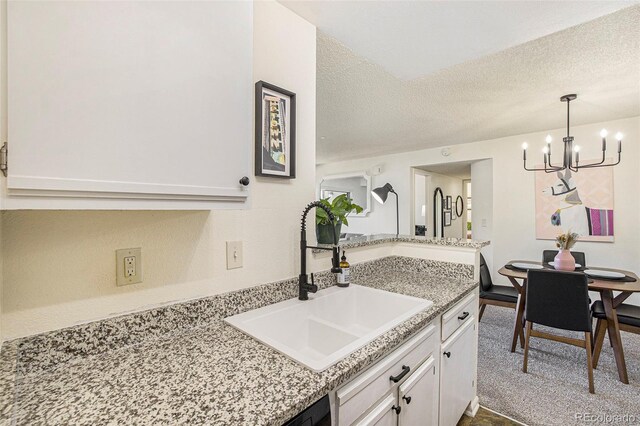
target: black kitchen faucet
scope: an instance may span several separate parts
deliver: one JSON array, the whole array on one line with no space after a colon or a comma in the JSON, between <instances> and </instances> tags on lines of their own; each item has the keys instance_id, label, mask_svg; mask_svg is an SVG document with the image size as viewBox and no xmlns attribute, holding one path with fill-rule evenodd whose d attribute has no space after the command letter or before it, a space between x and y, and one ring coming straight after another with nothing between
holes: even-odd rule
<instances>
[{"instance_id":1,"label":"black kitchen faucet","mask_svg":"<svg viewBox=\"0 0 640 426\"><path fill-rule=\"evenodd\" d=\"M311 283L308 283L308 277L306 273L306 250L309 248L315 248L323 250L332 250L333 253L331 273L340 273L341 269L339 266L339 254L338 239L335 233L335 217L328 207L319 201L314 201L306 206L303 212L301 222L300 258L301 266L299 278L299 300L308 300L308 292L316 293L318 289L314 282L313 272L311 275ZM332 225L332 232L334 243L331 248L325 247L308 246L306 239L306 219L307 215L314 207L323 209L327 214Z\"/></svg>"}]
</instances>

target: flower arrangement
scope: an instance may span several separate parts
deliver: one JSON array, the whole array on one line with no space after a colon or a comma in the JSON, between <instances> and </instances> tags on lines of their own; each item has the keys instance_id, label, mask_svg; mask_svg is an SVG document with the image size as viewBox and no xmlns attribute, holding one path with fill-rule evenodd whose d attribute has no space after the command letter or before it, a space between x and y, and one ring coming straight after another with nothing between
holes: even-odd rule
<instances>
[{"instance_id":1,"label":"flower arrangement","mask_svg":"<svg viewBox=\"0 0 640 426\"><path fill-rule=\"evenodd\" d=\"M569 231L565 233L561 234L556 237L556 246L561 250L570 250L574 246L577 241L579 234Z\"/></svg>"}]
</instances>

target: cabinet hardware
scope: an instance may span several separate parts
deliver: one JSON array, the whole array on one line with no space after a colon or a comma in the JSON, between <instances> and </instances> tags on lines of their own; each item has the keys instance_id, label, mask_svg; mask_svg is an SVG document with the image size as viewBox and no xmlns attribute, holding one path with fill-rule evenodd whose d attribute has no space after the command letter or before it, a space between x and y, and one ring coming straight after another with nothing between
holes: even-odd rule
<instances>
[{"instance_id":1,"label":"cabinet hardware","mask_svg":"<svg viewBox=\"0 0 640 426\"><path fill-rule=\"evenodd\" d=\"M401 380L409 373L411 367L403 365L402 368L403 371L398 375L396 376L390 376L389 379L395 383L399 382Z\"/></svg>"},{"instance_id":2,"label":"cabinet hardware","mask_svg":"<svg viewBox=\"0 0 640 426\"><path fill-rule=\"evenodd\" d=\"M448 358L450 358L451 354L451 352L447 351L448 352L443 352L443 356L444 355Z\"/></svg>"},{"instance_id":3,"label":"cabinet hardware","mask_svg":"<svg viewBox=\"0 0 640 426\"><path fill-rule=\"evenodd\" d=\"M394 404L391 409L398 415L399 415L401 411L401 407L399 406L395 406Z\"/></svg>"},{"instance_id":4,"label":"cabinet hardware","mask_svg":"<svg viewBox=\"0 0 640 426\"><path fill-rule=\"evenodd\" d=\"M8 167L8 149L7 142L4 142L4 143L0 149L0 170L5 177L7 177Z\"/></svg>"},{"instance_id":5,"label":"cabinet hardware","mask_svg":"<svg viewBox=\"0 0 640 426\"><path fill-rule=\"evenodd\" d=\"M469 312L463 312L463 315L459 316L458 317L459 320L463 320L467 318L469 316Z\"/></svg>"},{"instance_id":6,"label":"cabinet hardware","mask_svg":"<svg viewBox=\"0 0 640 426\"><path fill-rule=\"evenodd\" d=\"M407 404L410 404L411 403L411 399L412 399L410 396L406 397L408 396L403 396L402 399L405 400Z\"/></svg>"},{"instance_id":7,"label":"cabinet hardware","mask_svg":"<svg viewBox=\"0 0 640 426\"><path fill-rule=\"evenodd\" d=\"M249 178L247 176L243 176L239 181L240 184L244 186L248 186L250 182Z\"/></svg>"}]
</instances>

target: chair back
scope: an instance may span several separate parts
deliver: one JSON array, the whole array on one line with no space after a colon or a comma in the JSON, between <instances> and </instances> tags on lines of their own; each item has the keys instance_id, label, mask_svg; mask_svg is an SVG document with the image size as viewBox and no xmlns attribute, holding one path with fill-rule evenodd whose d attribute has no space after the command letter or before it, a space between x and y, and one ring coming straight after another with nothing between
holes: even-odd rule
<instances>
[{"instance_id":1,"label":"chair back","mask_svg":"<svg viewBox=\"0 0 640 426\"><path fill-rule=\"evenodd\" d=\"M526 292L525 319L534 323L561 329L586 332L591 331L592 321L589 304L587 275L578 273L547 270L529 270L527 275Z\"/></svg>"},{"instance_id":2,"label":"chair back","mask_svg":"<svg viewBox=\"0 0 640 426\"><path fill-rule=\"evenodd\" d=\"M549 262L553 262L555 257L558 253L558 250L543 250L543 256L542 261L545 266ZM584 267L586 266L586 257L584 252L577 252L571 251L576 263L578 263Z\"/></svg>"},{"instance_id":3,"label":"chair back","mask_svg":"<svg viewBox=\"0 0 640 426\"><path fill-rule=\"evenodd\" d=\"M480 269L479 273L480 281L480 287L481 291L489 291L493 285L490 272L485 260L482 254L480 254Z\"/></svg>"}]
</instances>

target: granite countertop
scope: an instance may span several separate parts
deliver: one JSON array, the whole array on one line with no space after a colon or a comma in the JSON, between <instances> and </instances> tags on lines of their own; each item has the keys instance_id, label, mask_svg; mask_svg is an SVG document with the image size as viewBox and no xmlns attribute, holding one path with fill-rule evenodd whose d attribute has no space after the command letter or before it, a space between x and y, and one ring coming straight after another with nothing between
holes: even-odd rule
<instances>
[{"instance_id":1,"label":"granite countertop","mask_svg":"<svg viewBox=\"0 0 640 426\"><path fill-rule=\"evenodd\" d=\"M479 249L490 244L490 241L453 238L441 238L421 236L401 235L397 236L394 234L375 234L371 235L364 235L340 241L338 245L343 249L348 249L390 243L402 242L407 243L423 244L464 248ZM331 248L333 245L325 244L319 244L318 247ZM314 254L324 251L320 249L313 249Z\"/></svg>"},{"instance_id":2,"label":"granite countertop","mask_svg":"<svg viewBox=\"0 0 640 426\"><path fill-rule=\"evenodd\" d=\"M462 271L447 266L435 275L432 267L414 267L415 260L396 258L384 264L354 265L354 283L428 299L434 303L431 308L418 314L384 334L323 372L315 373L226 324L221 317L215 317L195 328L159 335L154 338L93 354L74 358L43 368L16 369L16 353L21 351L15 341L3 345L0 384L2 419L8 424L26 425L45 424L57 425L142 424L228 424L279 425L372 364L477 287L468 267ZM247 290L233 295L233 302L253 293ZM295 279L280 285L295 293Z\"/></svg>"}]
</instances>

